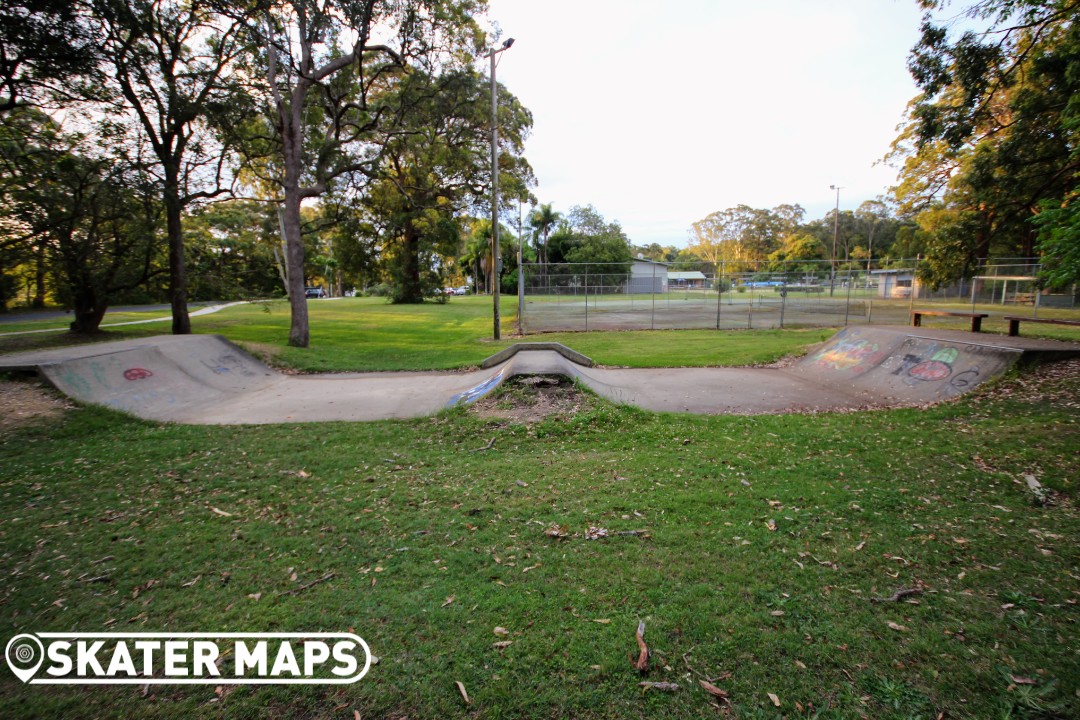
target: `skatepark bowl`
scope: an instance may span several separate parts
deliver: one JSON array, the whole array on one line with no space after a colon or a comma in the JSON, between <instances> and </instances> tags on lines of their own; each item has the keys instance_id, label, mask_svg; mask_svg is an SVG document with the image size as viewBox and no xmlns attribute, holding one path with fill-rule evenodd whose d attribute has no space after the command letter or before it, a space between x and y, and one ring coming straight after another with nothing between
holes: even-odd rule
<instances>
[{"instance_id":1,"label":"skatepark bowl","mask_svg":"<svg viewBox=\"0 0 1080 720\"><path fill-rule=\"evenodd\" d=\"M653 411L707 414L743 414L811 412L920 405L954 398L1024 362L1080 357L1080 344L920 328L863 326L846 328L785 368L675 368L641 369L595 367L591 360L557 343L525 343L509 347L471 371L338 373L317 375L287 375L274 370L218 335L164 336L0 356L0 371L38 372L62 392L81 402L110 407L148 420L192 424L253 424L336 421L363 421L428 416L446 408L471 403L497 389L506 379L519 375L554 375L567 377L607 399Z\"/></svg>"}]
</instances>

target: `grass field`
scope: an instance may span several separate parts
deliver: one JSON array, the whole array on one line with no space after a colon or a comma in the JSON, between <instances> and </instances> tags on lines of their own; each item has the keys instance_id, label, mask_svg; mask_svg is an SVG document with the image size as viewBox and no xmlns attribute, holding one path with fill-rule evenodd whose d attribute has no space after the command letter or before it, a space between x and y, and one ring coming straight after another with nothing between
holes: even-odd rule
<instances>
[{"instance_id":1,"label":"grass field","mask_svg":"<svg viewBox=\"0 0 1080 720\"><path fill-rule=\"evenodd\" d=\"M52 420L17 423L0 430L0 554L5 580L0 602L7 638L19 632L300 632L356 630L381 660L358 684L328 687L178 686L76 688L24 686L5 671L0 676L4 717L599 718L1073 718L1080 715L1080 567L1077 458L1080 454L1080 375L1075 364L1010 378L955 403L928 408L843 414L704 417L647 413L584 396L575 411L522 425L460 409L415 421L215 428L153 424L95 408L70 408ZM194 319L199 332L221 332L302 368L448 367L476 362L499 346L484 340L487 314L467 303L401 309L313 302L313 348L306 353L283 348L287 313L255 307ZM607 364L728 364L766 361L819 338L819 332L699 332L575 334L567 343ZM647 676L630 667L639 620L653 654ZM676 692L642 691L641 681L677 683ZM1028 474L1046 487L1047 503L1028 490ZM724 700L705 692L702 679L726 691ZM592 527L608 530L607 538L586 539ZM901 588L922 592L886 603Z\"/></svg>"}]
</instances>

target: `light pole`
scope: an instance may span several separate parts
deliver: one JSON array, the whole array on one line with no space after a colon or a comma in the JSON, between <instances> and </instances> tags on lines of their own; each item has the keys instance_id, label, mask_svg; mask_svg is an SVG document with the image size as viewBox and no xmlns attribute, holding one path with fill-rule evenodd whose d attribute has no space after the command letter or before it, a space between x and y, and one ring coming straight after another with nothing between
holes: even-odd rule
<instances>
[{"instance_id":1,"label":"light pole","mask_svg":"<svg viewBox=\"0 0 1080 720\"><path fill-rule=\"evenodd\" d=\"M498 341L501 337L499 301L500 297L499 278L500 251L498 235L498 131L497 110L496 55L510 48L514 42L514 38L508 38L499 49L492 48L489 52L492 114L491 144L492 188L491 218L492 224L492 277L493 299L493 338Z\"/></svg>"},{"instance_id":2,"label":"light pole","mask_svg":"<svg viewBox=\"0 0 1080 720\"><path fill-rule=\"evenodd\" d=\"M834 215L834 236L831 257L830 298L834 293L836 273L836 253L838 234L838 211L840 186L830 185L830 189L836 190L836 203Z\"/></svg>"},{"instance_id":3,"label":"light pole","mask_svg":"<svg viewBox=\"0 0 1080 720\"><path fill-rule=\"evenodd\" d=\"M523 335L524 295L523 266L523 245L522 222L522 201L519 199L518 235L519 239L519 243L517 259L518 301L518 335Z\"/></svg>"}]
</instances>

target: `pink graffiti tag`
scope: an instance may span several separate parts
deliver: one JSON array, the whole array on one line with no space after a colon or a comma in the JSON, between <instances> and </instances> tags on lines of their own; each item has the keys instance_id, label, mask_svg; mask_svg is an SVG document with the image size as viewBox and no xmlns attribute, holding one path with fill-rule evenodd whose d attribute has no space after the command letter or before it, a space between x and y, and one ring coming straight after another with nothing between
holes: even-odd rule
<instances>
[{"instance_id":1,"label":"pink graffiti tag","mask_svg":"<svg viewBox=\"0 0 1080 720\"><path fill-rule=\"evenodd\" d=\"M153 376L152 372L143 368L133 367L124 371L123 375L127 381L133 381L145 379Z\"/></svg>"}]
</instances>

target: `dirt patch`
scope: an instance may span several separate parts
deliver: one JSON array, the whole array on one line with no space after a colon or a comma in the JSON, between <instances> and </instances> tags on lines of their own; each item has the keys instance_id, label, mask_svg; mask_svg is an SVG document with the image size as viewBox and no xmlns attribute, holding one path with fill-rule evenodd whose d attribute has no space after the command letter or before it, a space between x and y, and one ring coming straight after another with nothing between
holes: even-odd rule
<instances>
[{"instance_id":1,"label":"dirt patch","mask_svg":"<svg viewBox=\"0 0 1080 720\"><path fill-rule=\"evenodd\" d=\"M60 419L65 411L73 407L71 403L59 397L50 387L39 381L22 381L0 380L0 407L4 407L4 412L0 414L0 430L9 430L41 422Z\"/></svg>"},{"instance_id":2,"label":"dirt patch","mask_svg":"<svg viewBox=\"0 0 1080 720\"><path fill-rule=\"evenodd\" d=\"M516 424L534 424L548 419L570 417L587 408L592 397L578 389L569 379L557 376L517 376L507 381L496 392L470 405L470 412L481 418L505 420Z\"/></svg>"}]
</instances>

